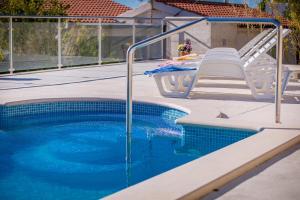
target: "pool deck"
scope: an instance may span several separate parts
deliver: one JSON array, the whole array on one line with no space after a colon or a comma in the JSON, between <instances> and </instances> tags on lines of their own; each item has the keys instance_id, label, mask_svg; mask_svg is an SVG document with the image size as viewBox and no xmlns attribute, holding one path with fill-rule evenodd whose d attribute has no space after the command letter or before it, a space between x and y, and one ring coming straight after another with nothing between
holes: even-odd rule
<instances>
[{"instance_id":1,"label":"pool deck","mask_svg":"<svg viewBox=\"0 0 300 200\"><path fill-rule=\"evenodd\" d=\"M210 78L204 78L200 80L188 99L165 98L160 95L152 77L143 76L143 71L157 67L158 61L144 63L135 63L134 68L133 97L135 101L143 101L164 104L184 109L190 113L187 117L178 120L179 123L210 125L251 129L258 130L264 128L263 132L204 157L165 173L161 176L156 177L107 198L113 199L120 198L145 197L144 192L152 192L148 199L172 199L180 197L191 198L198 196L202 196L213 189L220 188L219 192L214 192L204 198L208 199L293 199L300 196L300 192L297 186L300 182L300 167L299 147L277 159L278 155L295 145L299 144L300 138L300 81L291 81L283 98L281 124L274 124L275 105L272 101L256 100L251 96L250 91L243 80L234 80ZM61 98L103 98L126 99L126 64L120 64L102 66L94 66L70 69L39 72L0 76L0 104L38 99ZM260 171L256 168L257 173L239 182L233 182L222 187L220 187L237 176L245 173L269 159L269 165ZM165 182L168 189L157 191L154 182L160 183L164 180L174 181L186 178L186 188L182 189L182 185L176 184L169 186L170 182ZM198 176L193 175L202 170L213 168L211 164L219 162L218 166L228 163L228 168L217 168L206 174L202 180L203 173ZM195 170L193 174L182 176L178 175L181 170L183 174L187 167ZM221 113L226 114L230 119L215 118ZM202 193L196 192L197 188L204 185ZM223 180L215 182L216 176L223 176ZM241 169L241 163L235 161L238 160L248 165ZM144 189L150 186L152 189ZM264 196L258 195L264 192ZM242 151L236 152L237 148Z\"/></svg>"}]
</instances>

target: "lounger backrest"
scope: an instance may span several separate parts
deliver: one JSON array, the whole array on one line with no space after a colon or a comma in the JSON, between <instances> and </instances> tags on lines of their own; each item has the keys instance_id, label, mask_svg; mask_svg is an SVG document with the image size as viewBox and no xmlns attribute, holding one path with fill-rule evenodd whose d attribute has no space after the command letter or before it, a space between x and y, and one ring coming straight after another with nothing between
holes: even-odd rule
<instances>
[{"instance_id":1,"label":"lounger backrest","mask_svg":"<svg viewBox=\"0 0 300 200\"><path fill-rule=\"evenodd\" d=\"M241 57L243 57L252 49L264 38L269 35L271 34L273 33L271 33L273 29L267 29L263 31L256 36L252 39L239 50L238 52Z\"/></svg>"},{"instance_id":2,"label":"lounger backrest","mask_svg":"<svg viewBox=\"0 0 300 200\"><path fill-rule=\"evenodd\" d=\"M272 38L275 36L276 36L277 31L278 30L274 29L262 38L261 39L261 40L256 43L251 47L249 48L249 52L248 50L244 55L241 55L241 59L245 61L249 59L252 55L254 53L266 43Z\"/></svg>"},{"instance_id":3,"label":"lounger backrest","mask_svg":"<svg viewBox=\"0 0 300 200\"><path fill-rule=\"evenodd\" d=\"M254 52L246 59L241 59L245 62L244 64L244 68L248 66L256 60L262 55L268 52L271 48L275 46L277 42L277 35L275 35L266 42L259 48ZM288 29L284 29L282 33L282 36L283 38L287 36L290 32L290 30Z\"/></svg>"}]
</instances>

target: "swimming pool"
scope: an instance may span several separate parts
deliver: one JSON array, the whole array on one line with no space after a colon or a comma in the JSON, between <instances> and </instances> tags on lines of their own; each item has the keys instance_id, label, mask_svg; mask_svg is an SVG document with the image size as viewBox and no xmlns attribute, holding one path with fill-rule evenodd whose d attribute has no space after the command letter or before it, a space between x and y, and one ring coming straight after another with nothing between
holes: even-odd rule
<instances>
[{"instance_id":1,"label":"swimming pool","mask_svg":"<svg viewBox=\"0 0 300 200\"><path fill-rule=\"evenodd\" d=\"M97 199L142 181L238 141L254 134L254 131L193 126L182 126L174 124L176 119L185 116L186 112L164 106L145 103L134 103L133 109L132 160L130 174L126 168L125 154L126 145L125 122L125 102L114 100L94 100L92 101L65 101L33 103L5 106L0 106L0 199Z\"/></svg>"}]
</instances>

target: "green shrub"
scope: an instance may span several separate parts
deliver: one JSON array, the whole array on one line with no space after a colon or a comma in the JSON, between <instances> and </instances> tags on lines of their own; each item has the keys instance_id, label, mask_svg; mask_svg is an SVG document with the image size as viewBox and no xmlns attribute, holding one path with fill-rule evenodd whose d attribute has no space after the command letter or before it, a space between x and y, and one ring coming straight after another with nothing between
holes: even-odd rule
<instances>
[{"instance_id":1,"label":"green shrub","mask_svg":"<svg viewBox=\"0 0 300 200\"><path fill-rule=\"evenodd\" d=\"M5 57L3 52L0 48L0 62L2 62L3 61Z\"/></svg>"}]
</instances>

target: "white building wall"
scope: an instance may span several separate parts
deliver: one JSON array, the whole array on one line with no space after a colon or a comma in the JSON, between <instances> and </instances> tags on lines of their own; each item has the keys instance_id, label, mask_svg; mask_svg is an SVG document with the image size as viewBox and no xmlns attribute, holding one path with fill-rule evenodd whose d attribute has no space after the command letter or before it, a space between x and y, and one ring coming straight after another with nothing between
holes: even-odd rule
<instances>
[{"instance_id":1,"label":"white building wall","mask_svg":"<svg viewBox=\"0 0 300 200\"><path fill-rule=\"evenodd\" d=\"M252 39L262 31L264 29L258 28L248 28L248 29L245 27L237 27L236 39L235 43L235 48L239 50L241 48Z\"/></svg>"},{"instance_id":2,"label":"white building wall","mask_svg":"<svg viewBox=\"0 0 300 200\"><path fill-rule=\"evenodd\" d=\"M185 38L186 39L190 39L192 43L193 53L202 54L204 54L211 46L211 28L210 24L205 21L203 21L187 30L182 33L181 36L178 34L175 35L170 37L167 41L166 55L168 59L169 58L176 56L178 56L178 53L177 48L180 43L184 43ZM187 23L190 21L171 21L167 23L167 29L169 30L175 28L175 26L179 26Z\"/></svg>"},{"instance_id":3,"label":"white building wall","mask_svg":"<svg viewBox=\"0 0 300 200\"><path fill-rule=\"evenodd\" d=\"M212 48L217 47L231 47L235 48L235 44L237 32L237 28L236 24L231 24L215 23L211 23L211 32Z\"/></svg>"},{"instance_id":4,"label":"white building wall","mask_svg":"<svg viewBox=\"0 0 300 200\"><path fill-rule=\"evenodd\" d=\"M177 48L178 44L183 43L180 41L188 38L192 40L193 53L204 54L209 48L222 47L230 47L235 48L238 50L258 34L262 30L259 28L254 28L248 29L245 27L240 27L236 24L228 24L214 23L202 22L196 25L191 29L187 31L180 36L179 35L175 35L171 37L164 42L165 46L165 53L167 58L171 58L178 55ZM200 16L194 13L189 12L157 2L154 2L154 8L151 12L150 4L146 4L139 8L124 14L123 16L149 17L158 18L164 18L170 16L183 17ZM171 21L173 24L168 23L166 27L167 31L175 27L174 26L179 26L188 22L189 21ZM286 52L284 59L284 63L295 63L292 53ZM154 20L150 23L161 23L160 20Z\"/></svg>"}]
</instances>

